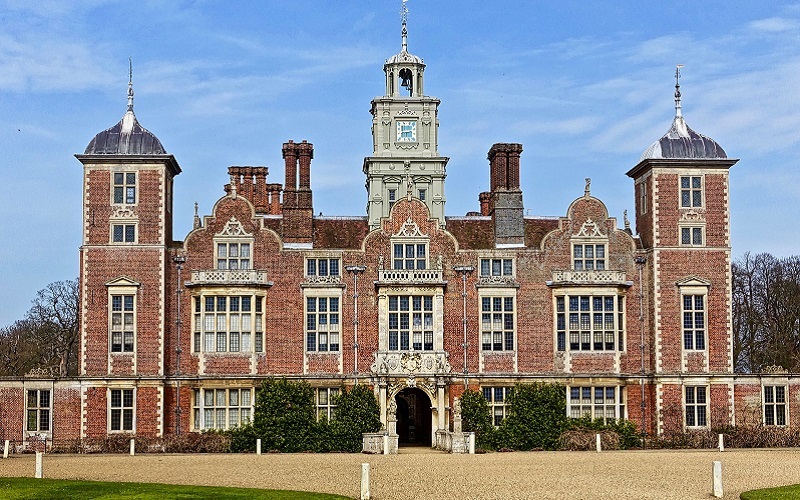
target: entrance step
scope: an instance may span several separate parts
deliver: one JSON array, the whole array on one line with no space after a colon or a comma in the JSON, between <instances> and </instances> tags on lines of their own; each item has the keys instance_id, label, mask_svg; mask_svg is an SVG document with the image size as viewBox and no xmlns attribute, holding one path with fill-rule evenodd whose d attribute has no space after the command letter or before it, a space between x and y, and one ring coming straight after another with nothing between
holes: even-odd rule
<instances>
[{"instance_id":1,"label":"entrance step","mask_svg":"<svg viewBox=\"0 0 800 500\"><path fill-rule=\"evenodd\" d=\"M402 443L399 447L398 454L446 454L447 452L426 446L402 445Z\"/></svg>"}]
</instances>

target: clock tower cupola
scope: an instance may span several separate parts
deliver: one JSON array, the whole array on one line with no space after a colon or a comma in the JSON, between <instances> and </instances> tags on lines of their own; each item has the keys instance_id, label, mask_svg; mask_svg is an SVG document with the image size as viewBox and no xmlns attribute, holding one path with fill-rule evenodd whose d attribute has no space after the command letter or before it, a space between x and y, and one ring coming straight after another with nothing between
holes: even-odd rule
<instances>
[{"instance_id":1,"label":"clock tower cupola","mask_svg":"<svg viewBox=\"0 0 800 500\"><path fill-rule=\"evenodd\" d=\"M373 155L365 158L363 170L367 177L366 186L368 193L367 211L370 229L379 228L381 218L388 217L393 204L401 197L410 196L418 199L427 205L433 218L438 219L443 227L445 198L444 189L445 169L448 158L440 156L438 152L438 106L441 100L424 94L424 71L426 66L421 58L408 52L407 8L404 0L402 11L402 45L399 53L386 60L384 65L385 81L385 94L372 100L371 112L372 116Z\"/></svg>"}]
</instances>

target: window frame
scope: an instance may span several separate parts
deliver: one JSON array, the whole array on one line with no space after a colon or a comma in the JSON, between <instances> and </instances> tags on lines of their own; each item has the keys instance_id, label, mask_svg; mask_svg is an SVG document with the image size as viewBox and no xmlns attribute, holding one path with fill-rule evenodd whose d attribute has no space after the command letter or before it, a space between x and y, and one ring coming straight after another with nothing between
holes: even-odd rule
<instances>
[{"instance_id":1,"label":"window frame","mask_svg":"<svg viewBox=\"0 0 800 500\"><path fill-rule=\"evenodd\" d=\"M328 421L332 419L338 405L334 403L333 399L341 394L340 388L336 387L319 387L314 389L315 397L315 413L317 421L320 421L321 417L325 416Z\"/></svg>"},{"instance_id":2,"label":"window frame","mask_svg":"<svg viewBox=\"0 0 800 500\"><path fill-rule=\"evenodd\" d=\"M393 352L431 352L442 348L438 345L437 310L437 294L430 292L420 293L398 292L386 295L386 350ZM419 328L415 328L415 317L418 313L419 317ZM402 316L406 316L405 329ZM426 326L426 320L429 316L430 324ZM419 344L419 349L415 348L415 344ZM420 301L417 309L416 301ZM408 301L404 306L404 299ZM431 304L428 309L428 300Z\"/></svg>"},{"instance_id":3,"label":"window frame","mask_svg":"<svg viewBox=\"0 0 800 500\"><path fill-rule=\"evenodd\" d=\"M202 387L193 389L192 414L192 431L201 432L211 430L226 430L243 425L252 421L254 409L254 391L252 387ZM224 395L224 404L218 404L220 392ZM221 411L224 424L221 428L218 424ZM210 411L213 421L209 424L206 417ZM236 394L238 404L232 403L232 394ZM206 394L211 394L211 406L206 405L208 400ZM238 423L233 423L234 417ZM235 411L236 417L232 416Z\"/></svg>"},{"instance_id":4,"label":"window frame","mask_svg":"<svg viewBox=\"0 0 800 500\"><path fill-rule=\"evenodd\" d=\"M681 312L680 319L681 343L683 351L700 352L705 352L708 348L708 296L707 289L699 289L695 287L681 289L680 297L680 308ZM697 309L696 298L702 298L702 309ZM686 300L691 296L692 309L685 308L687 304ZM697 321L698 315L702 315L702 327L698 327ZM691 318L691 326L687 328L687 318ZM691 346L687 347L689 338L687 335L691 335Z\"/></svg>"},{"instance_id":5,"label":"window frame","mask_svg":"<svg viewBox=\"0 0 800 500\"><path fill-rule=\"evenodd\" d=\"M708 385L685 385L683 392L684 416L684 426L688 428L706 428L710 425L708 416L710 389ZM698 401L702 393L702 402Z\"/></svg>"},{"instance_id":6,"label":"window frame","mask_svg":"<svg viewBox=\"0 0 800 500\"><path fill-rule=\"evenodd\" d=\"M556 291L553 296L555 347L556 352L585 353L610 353L626 351L627 329L627 296L616 289L606 288L601 288L592 290L572 289L564 289ZM602 327L599 331L595 329L597 314L602 314ZM581 327L583 314L588 316L589 326L588 330ZM608 314L612 315L613 325L611 329L606 328L606 322ZM602 310L596 311L595 306L595 298L601 299ZM602 334L601 349L596 348L598 332ZM613 306L610 312L606 309L608 299L613 299ZM585 332L589 332L588 343L588 349L584 347ZM613 347L607 348L610 332L613 338ZM573 304L572 298L576 298L578 309L573 311L571 308ZM588 300L587 310L582 309L584 297ZM577 348L573 348L575 335L577 335ZM572 314L576 315L577 324L573 321Z\"/></svg>"},{"instance_id":7,"label":"window frame","mask_svg":"<svg viewBox=\"0 0 800 500\"><path fill-rule=\"evenodd\" d=\"M608 260L608 241L595 239L574 239L571 243L571 268L575 271L604 271L608 270L607 264ZM603 257L597 257L597 250L602 249ZM591 249L592 256L587 258L587 248ZM585 264L591 262L591 269ZM580 252L575 251L580 247Z\"/></svg>"},{"instance_id":8,"label":"window frame","mask_svg":"<svg viewBox=\"0 0 800 500\"><path fill-rule=\"evenodd\" d=\"M305 277L330 278L341 278L341 257L306 257L305 262ZM336 268L334 273L331 269ZM322 270L323 266L325 269L324 273ZM324 262L324 266L320 265Z\"/></svg>"},{"instance_id":9,"label":"window frame","mask_svg":"<svg viewBox=\"0 0 800 500\"><path fill-rule=\"evenodd\" d=\"M26 389L25 396L25 421L24 423L25 431L29 433L35 433L52 434L53 405L53 392L51 388L41 388L31 387ZM33 416L34 428L31 428L31 416ZM34 395L33 405L31 405L31 395ZM42 397L46 394L47 401L43 401Z\"/></svg>"},{"instance_id":10,"label":"window frame","mask_svg":"<svg viewBox=\"0 0 800 500\"><path fill-rule=\"evenodd\" d=\"M341 325L342 315L342 295L339 289L333 292L311 291L304 293L304 308L303 312L304 324L304 349L306 353L333 353L338 354L342 352L342 329ZM325 349L320 349L321 345L320 340L322 334L326 337ZM325 311L320 311L320 300L325 300ZM331 311L331 300L336 300L336 311ZM321 318L325 318L327 329L321 329ZM333 344L332 337L335 332L336 340L336 349L332 349ZM310 300L314 300L314 311L309 310ZM314 347L310 348L312 331L314 336ZM314 328L310 328L312 317L314 321ZM336 329L330 328L331 325L337 325ZM331 322L332 318L336 318L336 323Z\"/></svg>"},{"instance_id":11,"label":"window frame","mask_svg":"<svg viewBox=\"0 0 800 500\"><path fill-rule=\"evenodd\" d=\"M508 278L512 279L515 277L516 265L514 257L490 257L480 257L478 263L478 273L480 278ZM497 264L499 268L495 269L495 264Z\"/></svg>"},{"instance_id":12,"label":"window frame","mask_svg":"<svg viewBox=\"0 0 800 500\"><path fill-rule=\"evenodd\" d=\"M626 395L625 386L585 385L571 385L566 387L566 396L567 416L574 419L589 416L592 420L601 419L605 425L610 420L618 420L626 418ZM613 416L608 415L609 411L613 412ZM598 415L599 408L603 415ZM612 390L611 398L607 397ZM578 398L574 399L577 392ZM601 397L598 399L598 391Z\"/></svg>"},{"instance_id":13,"label":"window frame","mask_svg":"<svg viewBox=\"0 0 800 500\"><path fill-rule=\"evenodd\" d=\"M138 221L132 221L127 219L121 220L112 219L110 225L110 243L115 245L136 244L138 241ZM119 226L121 233L119 239L117 237L117 229Z\"/></svg>"},{"instance_id":14,"label":"window frame","mask_svg":"<svg viewBox=\"0 0 800 500\"><path fill-rule=\"evenodd\" d=\"M429 260L430 256L429 241L427 238L393 238L391 241L391 270L401 271L402 270L425 270L430 269L430 264ZM398 257L396 252L399 246L402 250L402 256ZM413 256L408 256L408 250L411 246L413 250ZM424 251L424 255L420 258L419 251L421 247ZM413 267L405 267L409 262L413 262ZM402 263L398 268L398 261ZM418 266L422 263L422 267Z\"/></svg>"},{"instance_id":15,"label":"window frame","mask_svg":"<svg viewBox=\"0 0 800 500\"><path fill-rule=\"evenodd\" d=\"M692 209L705 207L705 182L704 175L693 175L679 175L678 184L678 204L680 209ZM683 184L683 179L688 179L689 186L684 188ZM685 192L688 197L688 204L684 204L683 198ZM694 179L698 179L699 186L694 186ZM698 204L696 202L695 195L698 195L700 199Z\"/></svg>"},{"instance_id":16,"label":"window frame","mask_svg":"<svg viewBox=\"0 0 800 500\"><path fill-rule=\"evenodd\" d=\"M509 407L508 398L513 390L512 386L481 386L481 392L489 407L492 422L495 427L499 427L508 414ZM496 398L499 394L500 399Z\"/></svg>"},{"instance_id":17,"label":"window frame","mask_svg":"<svg viewBox=\"0 0 800 500\"><path fill-rule=\"evenodd\" d=\"M517 296L516 289L480 289L478 300L478 328L480 351L484 353L516 353L518 336L517 331L517 306L516 302ZM495 327L495 318L498 314L500 317L501 327L498 331ZM507 328L507 317L510 313L511 317L511 328ZM484 320L487 315L489 316L488 331L486 328L487 324ZM486 300L489 300L489 309L485 310ZM486 348L487 333L490 347ZM496 338L500 334L499 348ZM510 312L506 309L510 302L511 308ZM500 310L495 310L499 302ZM509 335L511 341L509 346Z\"/></svg>"},{"instance_id":18,"label":"window frame","mask_svg":"<svg viewBox=\"0 0 800 500\"><path fill-rule=\"evenodd\" d=\"M136 427L136 388L130 388L122 387L120 388L109 388L107 393L108 403L108 423L107 427L109 433L135 433ZM114 393L119 392L119 405L115 405L115 398ZM119 416L117 426L120 428L115 428L115 415L118 411ZM130 396L130 404L126 404L128 395Z\"/></svg>"},{"instance_id":19,"label":"window frame","mask_svg":"<svg viewBox=\"0 0 800 500\"><path fill-rule=\"evenodd\" d=\"M691 223L693 224L679 224L678 229L678 246L685 247L706 247L706 228L704 224ZM684 240L685 231L689 238L688 243Z\"/></svg>"},{"instance_id":20,"label":"window frame","mask_svg":"<svg viewBox=\"0 0 800 500\"><path fill-rule=\"evenodd\" d=\"M242 238L214 238L214 261L215 269L235 271L242 270L253 270L253 240L250 238L240 239ZM236 248L236 256L231 257L231 249ZM222 256L220 250L224 245L226 255ZM247 249L247 256L243 256L244 247ZM235 267L230 266L235 263ZM220 265L224 262L224 266Z\"/></svg>"},{"instance_id":21,"label":"window frame","mask_svg":"<svg viewBox=\"0 0 800 500\"><path fill-rule=\"evenodd\" d=\"M136 205L138 202L139 188L138 190L139 172L121 171L113 171L111 174L111 205ZM129 201L129 190L133 189L132 193L133 201ZM118 188L121 201L117 201L117 192ZM122 182L117 182L117 176L122 176ZM133 183L128 182L131 176L133 176Z\"/></svg>"},{"instance_id":22,"label":"window frame","mask_svg":"<svg viewBox=\"0 0 800 500\"><path fill-rule=\"evenodd\" d=\"M109 350L113 355L126 354L132 354L136 352L137 327L137 295L135 290L125 289L109 289L108 299L109 298L108 308L109 320ZM115 298L120 298L120 310L115 310ZM130 329L126 328L126 317L130 315L131 320ZM120 316L119 328L116 329L115 316ZM115 336L119 335L119 343L115 343ZM130 310L128 307L126 299L130 299ZM128 334L130 335L130 343L127 342ZM118 344L119 348L115 349Z\"/></svg>"},{"instance_id":23,"label":"window frame","mask_svg":"<svg viewBox=\"0 0 800 500\"><path fill-rule=\"evenodd\" d=\"M782 383L776 383L762 386L762 422L764 426L785 427L789 425L789 411L788 396L789 388L788 384ZM771 415L768 415L768 409L771 409ZM779 390L780 389L781 396L779 399ZM782 423L778 422L782 419Z\"/></svg>"},{"instance_id":24,"label":"window frame","mask_svg":"<svg viewBox=\"0 0 800 500\"><path fill-rule=\"evenodd\" d=\"M192 354L249 355L262 354L265 350L265 328L266 324L265 311L266 294L252 293L216 293L212 290L201 290L192 297ZM245 348L245 335L249 333L249 348ZM224 317L224 329L220 329L220 316ZM249 329L244 325L244 317L248 317ZM224 299L224 310L220 311L221 299ZM244 310L245 306L245 299L249 300L248 310ZM238 323L238 331L233 331L234 323ZM224 349L220 348L223 338L224 334ZM238 300L231 302L231 297ZM234 322L233 317L238 318Z\"/></svg>"}]
</instances>

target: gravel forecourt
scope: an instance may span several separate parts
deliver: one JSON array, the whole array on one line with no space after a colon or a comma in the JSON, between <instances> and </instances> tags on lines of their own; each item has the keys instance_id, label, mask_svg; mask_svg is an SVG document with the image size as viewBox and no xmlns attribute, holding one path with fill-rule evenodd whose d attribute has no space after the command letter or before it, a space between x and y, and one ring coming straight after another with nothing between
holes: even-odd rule
<instances>
[{"instance_id":1,"label":"gravel forecourt","mask_svg":"<svg viewBox=\"0 0 800 500\"><path fill-rule=\"evenodd\" d=\"M379 500L419 498L426 499L705 499L711 498L712 461L723 461L724 499L738 499L740 493L747 490L800 483L800 449L701 451L692 450L668 451L546 452L493 453L478 455L452 455L419 448L404 448L399 455L327 454L186 454L94 455L45 455L43 476L50 478L229 486L326 492L359 498L361 463L370 463L372 498ZM34 476L35 455L13 455L8 459L0 461L0 477Z\"/></svg>"}]
</instances>

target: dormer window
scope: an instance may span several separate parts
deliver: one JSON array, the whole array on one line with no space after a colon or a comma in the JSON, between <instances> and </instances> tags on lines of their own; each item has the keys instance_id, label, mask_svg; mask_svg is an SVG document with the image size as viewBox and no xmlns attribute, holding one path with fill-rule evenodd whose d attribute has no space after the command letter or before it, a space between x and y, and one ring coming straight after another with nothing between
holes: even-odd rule
<instances>
[{"instance_id":1,"label":"dormer window","mask_svg":"<svg viewBox=\"0 0 800 500\"><path fill-rule=\"evenodd\" d=\"M251 269L251 247L250 243L217 243L216 252L217 269Z\"/></svg>"},{"instance_id":2,"label":"dormer window","mask_svg":"<svg viewBox=\"0 0 800 500\"><path fill-rule=\"evenodd\" d=\"M427 243L393 243L393 263L392 268L397 270L402 269L427 269Z\"/></svg>"},{"instance_id":3,"label":"dormer window","mask_svg":"<svg viewBox=\"0 0 800 500\"><path fill-rule=\"evenodd\" d=\"M605 244L573 244L573 270L606 270L606 248Z\"/></svg>"}]
</instances>

